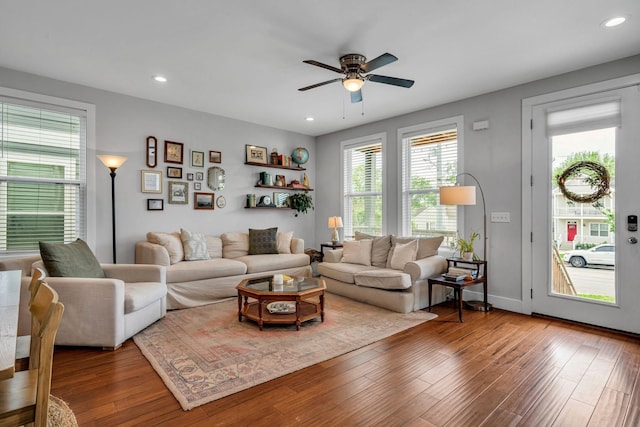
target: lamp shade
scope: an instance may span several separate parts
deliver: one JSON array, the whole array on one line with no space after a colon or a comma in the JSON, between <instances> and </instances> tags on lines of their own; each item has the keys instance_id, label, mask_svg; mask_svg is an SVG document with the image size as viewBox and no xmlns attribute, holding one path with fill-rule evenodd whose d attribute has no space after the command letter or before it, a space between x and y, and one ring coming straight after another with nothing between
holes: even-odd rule
<instances>
[{"instance_id":1,"label":"lamp shade","mask_svg":"<svg viewBox=\"0 0 640 427\"><path fill-rule=\"evenodd\" d=\"M343 80L343 85L347 90L351 92L355 92L361 89L364 83L365 82L361 79L357 77L349 77L344 79Z\"/></svg>"},{"instance_id":2,"label":"lamp shade","mask_svg":"<svg viewBox=\"0 0 640 427\"><path fill-rule=\"evenodd\" d=\"M476 205L476 186L444 186L439 188L440 204L445 205Z\"/></svg>"},{"instance_id":3,"label":"lamp shade","mask_svg":"<svg viewBox=\"0 0 640 427\"><path fill-rule=\"evenodd\" d=\"M338 216L332 216L334 217L329 217L328 222L328 228L342 228L343 226L342 218Z\"/></svg>"},{"instance_id":4,"label":"lamp shade","mask_svg":"<svg viewBox=\"0 0 640 427\"><path fill-rule=\"evenodd\" d=\"M111 155L97 155L97 156L107 168L112 169L117 169L128 159L125 157Z\"/></svg>"}]
</instances>

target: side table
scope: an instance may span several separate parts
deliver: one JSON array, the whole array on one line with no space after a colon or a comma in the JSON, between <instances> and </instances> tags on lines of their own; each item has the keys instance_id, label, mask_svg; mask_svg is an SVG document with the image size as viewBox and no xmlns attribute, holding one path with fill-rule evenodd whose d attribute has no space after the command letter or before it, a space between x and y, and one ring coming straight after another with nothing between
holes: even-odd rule
<instances>
[{"instance_id":1,"label":"side table","mask_svg":"<svg viewBox=\"0 0 640 427\"><path fill-rule=\"evenodd\" d=\"M329 242L325 242L320 245L321 249L320 250L321 257L323 258L324 254L324 250L325 248L330 249L336 249L344 247L342 243L338 243L334 244Z\"/></svg>"},{"instance_id":2,"label":"side table","mask_svg":"<svg viewBox=\"0 0 640 427\"><path fill-rule=\"evenodd\" d=\"M431 312L432 302L432 286L435 284L452 288L454 289L454 297L458 307L459 320L463 323L462 312L463 301L462 294L465 287L481 284L483 285L484 303L485 312L488 311L487 269L487 261L483 260L466 260L458 258L449 258L447 260L449 267L466 266L475 270L477 274L476 278L468 280L449 280L444 278L444 276L438 276L428 279L428 292L429 304L428 308Z\"/></svg>"}]
</instances>

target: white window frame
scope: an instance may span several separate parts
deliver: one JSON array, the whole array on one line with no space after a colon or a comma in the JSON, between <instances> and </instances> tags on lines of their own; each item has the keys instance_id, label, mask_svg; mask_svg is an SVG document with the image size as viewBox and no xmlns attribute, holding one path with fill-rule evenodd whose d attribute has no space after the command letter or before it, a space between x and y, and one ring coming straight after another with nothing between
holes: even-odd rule
<instances>
[{"instance_id":1,"label":"white window frame","mask_svg":"<svg viewBox=\"0 0 640 427\"><path fill-rule=\"evenodd\" d=\"M71 109L84 111L86 116L85 168L86 174L83 191L85 195L84 202L84 223L86 228L84 238L90 247L95 247L96 241L96 199L95 176L96 155L95 114L95 105L77 101L8 88L0 87L0 96L7 102L38 108L57 110ZM15 257L17 253L23 255L38 252L36 251L5 251L0 254L0 259Z\"/></svg>"},{"instance_id":2,"label":"white window frame","mask_svg":"<svg viewBox=\"0 0 640 427\"><path fill-rule=\"evenodd\" d=\"M403 176L404 166L406 159L408 147L405 146L405 141L412 137L446 130L455 127L457 132L457 174L463 173L464 160L463 156L464 150L464 115L459 115L451 117L423 123L402 128L398 128L397 136L398 162L398 187L397 195L398 217L400 220L400 229L403 236L410 236L411 230L410 221L408 221L408 211L406 207L408 200L408 195L404 188L404 182L411 177ZM456 218L457 230L464 234L464 210L462 206L458 206L456 210ZM437 188L432 190L423 190L427 193L440 191Z\"/></svg>"},{"instance_id":3,"label":"white window frame","mask_svg":"<svg viewBox=\"0 0 640 427\"><path fill-rule=\"evenodd\" d=\"M358 195L374 195L381 194L382 212L381 226L383 235L387 233L386 196L387 192L386 177L387 173L386 162L387 138L387 133L378 133L370 135L340 142L340 172L341 176L340 183L340 212L346 222L348 212L345 211L346 207L344 202L346 196L344 191L346 179L350 179L349 174L345 175L345 170L344 166L345 158L345 150L356 148L360 146L365 146L377 143L380 143L382 148L381 158L382 166L382 186L381 193L375 192ZM345 227L344 236L347 236L347 231Z\"/></svg>"}]
</instances>

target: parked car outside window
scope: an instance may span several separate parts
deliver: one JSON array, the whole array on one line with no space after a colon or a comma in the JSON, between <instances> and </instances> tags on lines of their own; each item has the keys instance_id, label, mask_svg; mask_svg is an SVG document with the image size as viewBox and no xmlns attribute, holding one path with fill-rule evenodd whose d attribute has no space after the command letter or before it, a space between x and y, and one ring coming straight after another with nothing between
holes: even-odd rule
<instances>
[{"instance_id":1,"label":"parked car outside window","mask_svg":"<svg viewBox=\"0 0 640 427\"><path fill-rule=\"evenodd\" d=\"M615 245L611 244L602 244L586 250L574 250L566 253L564 259L567 261L574 267L580 268L589 265L600 265L615 266Z\"/></svg>"}]
</instances>

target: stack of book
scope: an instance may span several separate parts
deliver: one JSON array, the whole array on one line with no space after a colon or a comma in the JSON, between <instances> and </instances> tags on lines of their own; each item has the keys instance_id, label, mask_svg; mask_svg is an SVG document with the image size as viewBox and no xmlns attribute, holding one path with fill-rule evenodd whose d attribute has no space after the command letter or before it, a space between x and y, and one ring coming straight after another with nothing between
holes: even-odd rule
<instances>
[{"instance_id":1,"label":"stack of book","mask_svg":"<svg viewBox=\"0 0 640 427\"><path fill-rule=\"evenodd\" d=\"M447 280L461 281L466 279L467 280L471 280L475 278L478 272L474 269L470 269L454 267L450 267L447 273L443 274L444 279Z\"/></svg>"}]
</instances>

